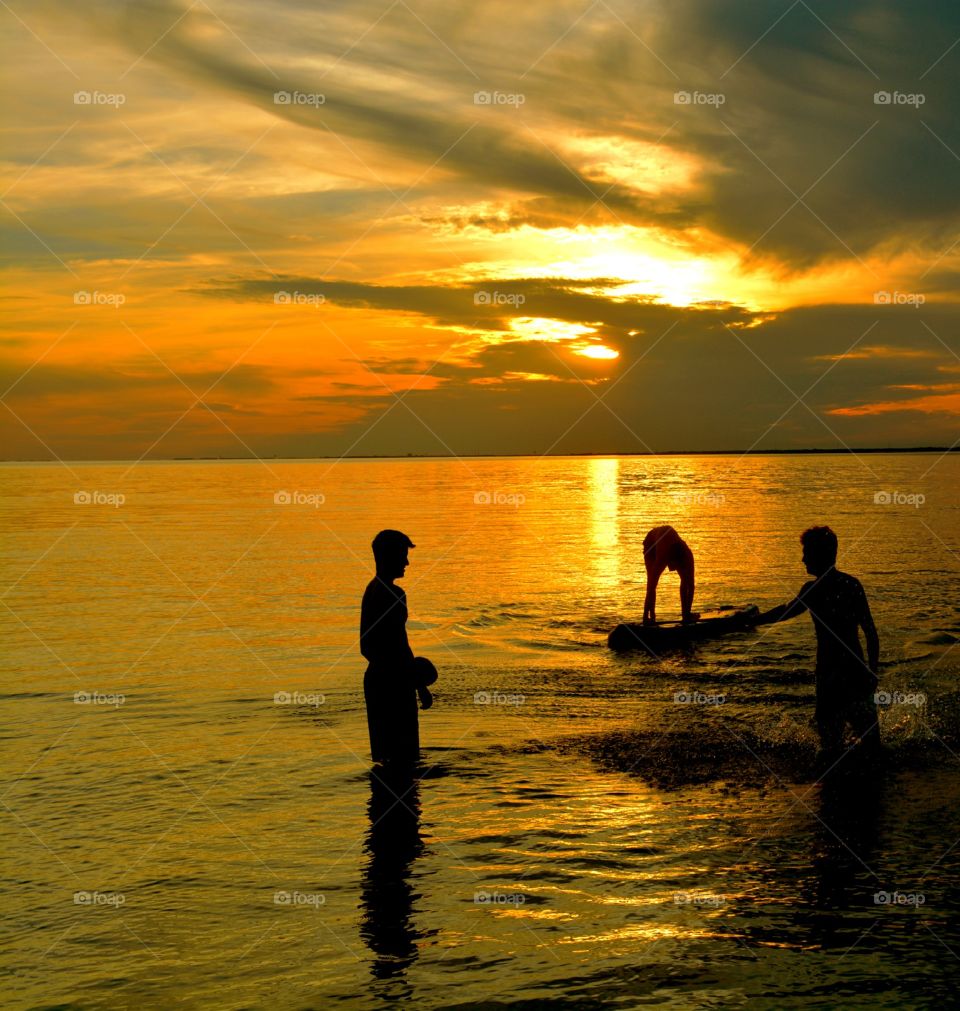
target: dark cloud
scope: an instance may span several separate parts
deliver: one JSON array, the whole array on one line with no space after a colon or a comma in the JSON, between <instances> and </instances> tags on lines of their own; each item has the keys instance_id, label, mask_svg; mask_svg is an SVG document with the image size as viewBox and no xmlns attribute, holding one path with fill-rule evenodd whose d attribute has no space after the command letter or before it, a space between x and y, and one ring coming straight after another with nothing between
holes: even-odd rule
<instances>
[{"instance_id":1,"label":"dark cloud","mask_svg":"<svg viewBox=\"0 0 960 1011\"><path fill-rule=\"evenodd\" d=\"M254 298L272 302L277 297L304 295L322 296L327 303L349 307L417 313L439 324L469 326L492 330L505 330L510 317L539 317L626 330L647 327L655 329L670 321L686 318L739 325L753 321L754 314L739 306L724 304L680 308L655 301L653 295L619 300L583 289L612 287L622 282L608 278L573 279L565 278L483 278L470 285L386 285L331 279L286 276L273 279L239 279L194 289L195 293L209 297L232 299Z\"/></svg>"},{"instance_id":2,"label":"dark cloud","mask_svg":"<svg viewBox=\"0 0 960 1011\"><path fill-rule=\"evenodd\" d=\"M165 392L185 401L208 392L213 396L231 393L240 396L262 395L273 389L278 378L268 367L239 363L229 370L193 369L174 368L175 375L152 357L122 362L109 362L99 366L92 364L76 364L66 365L42 360L27 366L13 362L0 362L0 388L11 390L5 397L15 400L111 395L126 392L137 394Z\"/></svg>"},{"instance_id":3,"label":"dark cloud","mask_svg":"<svg viewBox=\"0 0 960 1011\"><path fill-rule=\"evenodd\" d=\"M622 220L677 228L704 224L797 267L825 258L863 256L881 242L945 244L960 210L960 189L955 185L960 131L953 104L960 83L955 53L939 59L960 31L960 8L931 0L906 5L864 0L837 5L813 0L788 7L780 0L735 5L717 0L663 0L640 9L620 2L583 13L581 4L561 4L520 15L498 3L481 4L470 16L454 14L438 2L417 5L418 20L399 6L349 49L377 14L372 5L335 6L316 19L293 7L270 29L250 6L236 12L241 28L263 30L254 56L231 37L201 32L209 16L171 3L137 4L118 19L102 6L101 16L128 48L202 86L218 88L311 130L337 132L427 167L442 159L441 174L453 172L480 194L492 187L541 199L541 216L596 213L596 199ZM591 177L558 153L550 138L558 131L600 131L650 142L669 128L668 145L703 158L706 172L695 193L656 197L624 184ZM473 104L473 92L491 89L524 94L522 107L485 110ZM327 101L320 108L274 104L275 91L323 92ZM675 105L672 95L678 90L723 95L723 105ZM876 91L923 95L923 105L874 105ZM328 68L313 74L288 68L302 49ZM491 28L511 19L511 38L489 45Z\"/></svg>"}]
</instances>

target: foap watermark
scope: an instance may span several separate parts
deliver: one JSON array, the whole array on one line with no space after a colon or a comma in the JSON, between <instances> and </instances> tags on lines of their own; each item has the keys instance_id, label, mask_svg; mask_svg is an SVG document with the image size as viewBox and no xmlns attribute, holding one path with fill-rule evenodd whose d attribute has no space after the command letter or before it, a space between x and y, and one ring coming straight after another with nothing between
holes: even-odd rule
<instances>
[{"instance_id":1,"label":"foap watermark","mask_svg":"<svg viewBox=\"0 0 960 1011\"><path fill-rule=\"evenodd\" d=\"M704 907L717 908L725 904L727 900L725 896L716 894L707 893L685 892L678 892L673 895L673 900L676 905L692 905Z\"/></svg>"},{"instance_id":2,"label":"foap watermark","mask_svg":"<svg viewBox=\"0 0 960 1011\"><path fill-rule=\"evenodd\" d=\"M96 691L91 692L87 691L76 691L73 696L74 704L81 705L87 705L110 706L118 708L126 703L126 695L121 693L104 693Z\"/></svg>"},{"instance_id":3,"label":"foap watermark","mask_svg":"<svg viewBox=\"0 0 960 1011\"><path fill-rule=\"evenodd\" d=\"M291 891L278 891L274 893L273 900L274 905L296 907L307 907L318 908L325 904L325 895L321 893L307 893L295 890Z\"/></svg>"},{"instance_id":4,"label":"foap watermark","mask_svg":"<svg viewBox=\"0 0 960 1011\"><path fill-rule=\"evenodd\" d=\"M918 293L884 290L874 292L873 299L874 304L879 305L908 305L918 308L927 302L924 294Z\"/></svg>"},{"instance_id":5,"label":"foap watermark","mask_svg":"<svg viewBox=\"0 0 960 1011\"><path fill-rule=\"evenodd\" d=\"M710 492L687 491L673 494L673 502L679 505L687 505L717 507L725 505L725 497L722 493Z\"/></svg>"},{"instance_id":6,"label":"foap watermark","mask_svg":"<svg viewBox=\"0 0 960 1011\"><path fill-rule=\"evenodd\" d=\"M97 490L90 491L80 490L73 493L73 502L77 505L105 505L118 508L125 503L126 499L124 494L116 492L105 492Z\"/></svg>"},{"instance_id":7,"label":"foap watermark","mask_svg":"<svg viewBox=\"0 0 960 1011\"><path fill-rule=\"evenodd\" d=\"M494 491L479 491L474 493L473 499L474 505L482 505L507 506L518 508L527 501L524 494L517 492L509 492L501 490Z\"/></svg>"},{"instance_id":8,"label":"foap watermark","mask_svg":"<svg viewBox=\"0 0 960 1011\"><path fill-rule=\"evenodd\" d=\"M279 691L274 694L273 699L274 704L279 705L294 705L318 707L325 704L325 696L321 693L306 693L298 691L286 692L288 691Z\"/></svg>"},{"instance_id":9,"label":"foap watermark","mask_svg":"<svg viewBox=\"0 0 960 1011\"><path fill-rule=\"evenodd\" d=\"M479 691L475 693L473 701L475 705L522 705L526 699L522 694L512 693L506 693L495 690L493 691Z\"/></svg>"},{"instance_id":10,"label":"foap watermark","mask_svg":"<svg viewBox=\"0 0 960 1011\"><path fill-rule=\"evenodd\" d=\"M118 108L126 103L126 95L122 93L106 93L99 91L83 91L74 92L73 99L74 105L101 106L110 106Z\"/></svg>"},{"instance_id":11,"label":"foap watermark","mask_svg":"<svg viewBox=\"0 0 960 1011\"><path fill-rule=\"evenodd\" d=\"M111 892L85 891L81 890L73 893L73 904L87 906L103 906L111 908L118 908L126 903L125 896L121 893Z\"/></svg>"},{"instance_id":12,"label":"foap watermark","mask_svg":"<svg viewBox=\"0 0 960 1011\"><path fill-rule=\"evenodd\" d=\"M521 306L525 304L527 298L521 293L512 293L496 291L481 290L475 292L473 298L475 305L484 305L499 306L503 305L516 306Z\"/></svg>"},{"instance_id":13,"label":"foap watermark","mask_svg":"<svg viewBox=\"0 0 960 1011\"><path fill-rule=\"evenodd\" d=\"M873 894L873 901L874 905L892 906L909 906L918 907L925 904L925 894L920 892L879 891Z\"/></svg>"},{"instance_id":14,"label":"foap watermark","mask_svg":"<svg viewBox=\"0 0 960 1011\"><path fill-rule=\"evenodd\" d=\"M673 698L674 703L679 704L720 705L724 704L726 700L725 694L713 694L696 691L683 690L674 693Z\"/></svg>"},{"instance_id":15,"label":"foap watermark","mask_svg":"<svg viewBox=\"0 0 960 1011\"><path fill-rule=\"evenodd\" d=\"M923 692L907 693L896 691L891 692L885 691L878 691L873 696L875 704L879 706L902 705L922 706L926 704L927 697Z\"/></svg>"},{"instance_id":16,"label":"foap watermark","mask_svg":"<svg viewBox=\"0 0 960 1011\"><path fill-rule=\"evenodd\" d=\"M484 905L499 906L522 905L526 900L526 896L521 892L511 892L496 890L489 890L484 889L475 891L473 899L475 904Z\"/></svg>"},{"instance_id":17,"label":"foap watermark","mask_svg":"<svg viewBox=\"0 0 960 1011\"><path fill-rule=\"evenodd\" d=\"M710 106L719 107L725 104L726 100L725 94L721 93L708 93L697 91L686 91L682 90L674 93L673 98L674 105Z\"/></svg>"},{"instance_id":18,"label":"foap watermark","mask_svg":"<svg viewBox=\"0 0 960 1011\"><path fill-rule=\"evenodd\" d=\"M280 505L284 506L293 505L304 505L316 508L324 504L326 500L324 494L317 492L308 492L280 490L274 493L273 500L275 505Z\"/></svg>"},{"instance_id":19,"label":"foap watermark","mask_svg":"<svg viewBox=\"0 0 960 1011\"><path fill-rule=\"evenodd\" d=\"M519 107L525 104L526 98L523 93L510 93L498 91L476 91L473 96L473 103L476 105L485 105L489 106L504 105L508 106Z\"/></svg>"},{"instance_id":20,"label":"foap watermark","mask_svg":"<svg viewBox=\"0 0 960 1011\"><path fill-rule=\"evenodd\" d=\"M78 305L107 306L118 308L125 304L126 298L124 293L81 290L73 293L73 304Z\"/></svg>"},{"instance_id":21,"label":"foap watermark","mask_svg":"<svg viewBox=\"0 0 960 1011\"><path fill-rule=\"evenodd\" d=\"M891 91L880 90L874 93L873 101L875 105L906 106L913 106L918 108L926 103L926 95L922 93L905 93L897 90Z\"/></svg>"},{"instance_id":22,"label":"foap watermark","mask_svg":"<svg viewBox=\"0 0 960 1011\"><path fill-rule=\"evenodd\" d=\"M309 93L298 91L278 91L273 94L274 105L303 106L318 107L325 104L326 100L324 93Z\"/></svg>"},{"instance_id":23,"label":"foap watermark","mask_svg":"<svg viewBox=\"0 0 960 1011\"><path fill-rule=\"evenodd\" d=\"M319 307L325 303L325 295L318 293L305 293L297 291L292 292L284 291L278 291L274 293L273 300L275 305L286 305L309 306L315 308Z\"/></svg>"},{"instance_id":24,"label":"foap watermark","mask_svg":"<svg viewBox=\"0 0 960 1011\"><path fill-rule=\"evenodd\" d=\"M911 506L915 508L920 508L925 502L925 496L921 493L906 493L898 491L877 491L874 495L874 504L877 505Z\"/></svg>"}]
</instances>

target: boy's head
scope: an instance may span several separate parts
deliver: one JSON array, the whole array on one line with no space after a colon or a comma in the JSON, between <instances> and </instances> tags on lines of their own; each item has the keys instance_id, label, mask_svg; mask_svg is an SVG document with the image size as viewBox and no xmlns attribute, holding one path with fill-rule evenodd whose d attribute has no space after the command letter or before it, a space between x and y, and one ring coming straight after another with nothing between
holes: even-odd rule
<instances>
[{"instance_id":1,"label":"boy's head","mask_svg":"<svg viewBox=\"0 0 960 1011\"><path fill-rule=\"evenodd\" d=\"M400 531L389 529L379 531L371 543L378 574L389 579L402 578L408 563L407 549L415 546L411 539Z\"/></svg>"},{"instance_id":2,"label":"boy's head","mask_svg":"<svg viewBox=\"0 0 960 1011\"><path fill-rule=\"evenodd\" d=\"M807 570L811 575L818 576L822 575L835 565L838 547L837 537L829 526L814 526L804 531L800 538L803 549L802 560Z\"/></svg>"}]
</instances>

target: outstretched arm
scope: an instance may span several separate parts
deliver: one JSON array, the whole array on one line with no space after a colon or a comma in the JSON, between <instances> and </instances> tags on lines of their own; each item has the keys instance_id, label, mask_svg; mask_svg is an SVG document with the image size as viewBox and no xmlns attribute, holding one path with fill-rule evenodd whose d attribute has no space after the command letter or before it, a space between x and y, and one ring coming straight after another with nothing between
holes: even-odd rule
<instances>
[{"instance_id":1,"label":"outstretched arm","mask_svg":"<svg viewBox=\"0 0 960 1011\"><path fill-rule=\"evenodd\" d=\"M788 603L781 604L761 614L756 623L758 625L770 624L791 619L807 609L801 595L799 595Z\"/></svg>"}]
</instances>

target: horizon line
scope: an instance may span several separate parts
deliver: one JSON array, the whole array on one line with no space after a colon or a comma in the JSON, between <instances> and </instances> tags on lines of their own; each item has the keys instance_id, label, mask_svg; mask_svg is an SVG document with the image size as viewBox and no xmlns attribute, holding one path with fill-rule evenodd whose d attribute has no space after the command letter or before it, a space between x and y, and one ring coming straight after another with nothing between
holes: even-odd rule
<instances>
[{"instance_id":1,"label":"horizon line","mask_svg":"<svg viewBox=\"0 0 960 1011\"><path fill-rule=\"evenodd\" d=\"M948 446L880 447L848 448L824 448L685 450L620 452L546 453L424 453L321 455L297 456L195 456L153 457L136 459L124 458L0 458L0 464L33 463L47 463L65 465L72 463L128 463L213 462L217 461L238 462L333 460L392 460L415 459L522 459L606 457L719 456L808 455L836 455L922 453L949 453L960 452L960 445Z\"/></svg>"}]
</instances>

